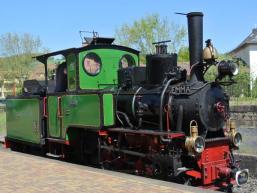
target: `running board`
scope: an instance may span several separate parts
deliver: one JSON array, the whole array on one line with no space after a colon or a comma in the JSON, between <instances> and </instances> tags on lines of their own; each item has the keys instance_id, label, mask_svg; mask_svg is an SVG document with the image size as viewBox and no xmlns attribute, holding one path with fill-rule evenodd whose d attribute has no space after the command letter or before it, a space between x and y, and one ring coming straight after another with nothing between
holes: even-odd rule
<instances>
[{"instance_id":1,"label":"running board","mask_svg":"<svg viewBox=\"0 0 257 193\"><path fill-rule=\"evenodd\" d=\"M48 138L46 139L50 142L62 144L66 144L66 141L62 139L56 138Z\"/></svg>"}]
</instances>

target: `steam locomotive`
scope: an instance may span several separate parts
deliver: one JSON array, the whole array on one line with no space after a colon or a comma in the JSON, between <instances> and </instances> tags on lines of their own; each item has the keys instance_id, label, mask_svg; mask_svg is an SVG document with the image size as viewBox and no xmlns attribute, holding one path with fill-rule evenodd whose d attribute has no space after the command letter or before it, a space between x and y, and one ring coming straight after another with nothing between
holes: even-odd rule
<instances>
[{"instance_id":1,"label":"steam locomotive","mask_svg":"<svg viewBox=\"0 0 257 193\"><path fill-rule=\"evenodd\" d=\"M7 135L5 139L5 146L15 150L34 152L38 150L45 155L116 170L120 170L140 175L165 179L207 188L225 188L230 191L234 183L240 185L248 181L248 169L241 170L233 155L233 150L238 149L242 139L241 134L237 132L234 121L229 119L229 97L222 87L222 79L229 76L228 83L233 83L233 76L238 73L237 65L231 61L217 61L217 52L210 40L206 41L206 47L203 51L203 14L199 12L187 13L188 25L190 62L190 78L186 71L177 66L177 55L173 53L168 53L166 41L156 43L156 53L147 55L145 67L139 66L139 52L133 49L112 44L115 39L98 37L90 38L85 38L86 45L80 48L72 48L37 56L36 59L45 65L45 81L29 80L24 81L23 92L20 96L8 96L7 101ZM55 78L49 78L48 62L51 57L61 54L66 61L57 67ZM212 64L218 67L218 77L212 82L204 81L204 74Z\"/></svg>"}]
</instances>

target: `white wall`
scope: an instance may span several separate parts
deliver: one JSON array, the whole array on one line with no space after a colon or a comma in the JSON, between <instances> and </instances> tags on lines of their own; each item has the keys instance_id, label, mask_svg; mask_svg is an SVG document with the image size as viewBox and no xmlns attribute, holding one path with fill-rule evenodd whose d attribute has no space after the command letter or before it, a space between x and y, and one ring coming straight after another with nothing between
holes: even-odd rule
<instances>
[{"instance_id":1,"label":"white wall","mask_svg":"<svg viewBox=\"0 0 257 193\"><path fill-rule=\"evenodd\" d=\"M249 53L250 63L250 72L252 80L255 80L257 77L257 45L256 48L254 48L250 49Z\"/></svg>"},{"instance_id":2,"label":"white wall","mask_svg":"<svg viewBox=\"0 0 257 193\"><path fill-rule=\"evenodd\" d=\"M243 59L249 66L250 64L250 59L249 55L250 47L248 44L247 46L241 49L237 52L234 54L232 54L239 58Z\"/></svg>"},{"instance_id":3,"label":"white wall","mask_svg":"<svg viewBox=\"0 0 257 193\"><path fill-rule=\"evenodd\" d=\"M241 49L236 53L234 55L237 57L241 58L249 65L250 69L251 80L252 80L250 84L252 90L253 82L257 77L257 45L247 45L247 46Z\"/></svg>"}]
</instances>

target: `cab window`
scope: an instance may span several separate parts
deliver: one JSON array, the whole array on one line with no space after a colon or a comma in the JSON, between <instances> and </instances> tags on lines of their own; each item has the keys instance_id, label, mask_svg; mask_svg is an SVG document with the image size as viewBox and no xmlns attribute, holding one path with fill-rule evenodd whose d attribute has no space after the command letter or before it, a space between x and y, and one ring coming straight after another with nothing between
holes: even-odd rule
<instances>
[{"instance_id":1,"label":"cab window","mask_svg":"<svg viewBox=\"0 0 257 193\"><path fill-rule=\"evenodd\" d=\"M102 65L101 58L95 53L91 52L87 54L84 59L83 64L84 71L88 74L92 76L95 76L100 73Z\"/></svg>"},{"instance_id":2,"label":"cab window","mask_svg":"<svg viewBox=\"0 0 257 193\"><path fill-rule=\"evenodd\" d=\"M48 71L49 69L48 76L48 93L61 92L65 92L67 89L67 68L66 59L62 54L50 57L49 57L47 62L48 64Z\"/></svg>"},{"instance_id":3,"label":"cab window","mask_svg":"<svg viewBox=\"0 0 257 193\"><path fill-rule=\"evenodd\" d=\"M126 54L122 56L119 62L119 67L122 68L126 68L128 67L135 66L136 63L134 59L131 55Z\"/></svg>"}]
</instances>

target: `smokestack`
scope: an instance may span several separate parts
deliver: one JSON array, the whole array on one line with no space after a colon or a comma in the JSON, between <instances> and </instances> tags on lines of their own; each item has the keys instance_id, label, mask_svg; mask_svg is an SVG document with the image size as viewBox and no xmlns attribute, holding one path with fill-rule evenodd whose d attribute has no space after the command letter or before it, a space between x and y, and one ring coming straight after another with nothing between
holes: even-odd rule
<instances>
[{"instance_id":1,"label":"smokestack","mask_svg":"<svg viewBox=\"0 0 257 193\"><path fill-rule=\"evenodd\" d=\"M193 75L196 75L196 78L201 81L203 80L202 70L202 66L196 66L202 64L203 57L202 59L203 43L203 13L201 12L191 12L187 14L188 22L188 27L189 47L190 63L191 73L191 77L192 79Z\"/></svg>"}]
</instances>

